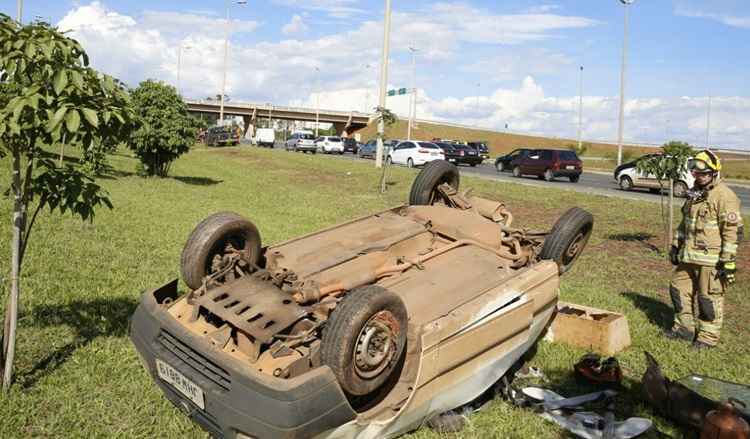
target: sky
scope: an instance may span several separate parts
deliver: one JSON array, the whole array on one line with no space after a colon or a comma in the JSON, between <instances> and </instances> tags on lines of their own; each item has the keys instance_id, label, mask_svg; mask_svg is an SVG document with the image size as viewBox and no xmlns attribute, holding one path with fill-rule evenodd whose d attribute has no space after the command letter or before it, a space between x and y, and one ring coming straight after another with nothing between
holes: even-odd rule
<instances>
[{"instance_id":1,"label":"sky","mask_svg":"<svg viewBox=\"0 0 750 439\"><path fill-rule=\"evenodd\" d=\"M232 101L304 106L362 112L377 105L383 34L384 0L247 0L246 5L228 0L230 19L227 27L225 1L65 0L25 0L23 21L40 20L50 22L80 41L91 58L92 66L133 86L150 77L178 86L178 63L181 92L188 98L203 98L221 93L225 35L229 35L227 93ZM393 0L388 88L417 87L417 117L516 132L571 138L577 137L580 87L583 83L582 134L585 140L616 141L617 135L625 5L618 0L476 0L454 1ZM628 7L630 13L625 88L625 141L658 144L671 139L726 148L750 150L750 43L750 2L743 0L638 0ZM409 96L390 97L385 105L404 118L408 114ZM16 17L16 1L2 0L0 12Z\"/></svg>"}]
</instances>

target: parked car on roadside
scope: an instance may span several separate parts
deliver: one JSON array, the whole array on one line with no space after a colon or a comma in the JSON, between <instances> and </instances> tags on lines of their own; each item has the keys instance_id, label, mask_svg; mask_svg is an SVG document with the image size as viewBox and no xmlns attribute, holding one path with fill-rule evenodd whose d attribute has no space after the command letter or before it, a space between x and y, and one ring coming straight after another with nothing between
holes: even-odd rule
<instances>
[{"instance_id":1,"label":"parked car on roadside","mask_svg":"<svg viewBox=\"0 0 750 439\"><path fill-rule=\"evenodd\" d=\"M488 159L489 157L489 149L487 145L487 142L483 141L475 141L473 142L467 142L467 145L473 148L479 152L480 156L484 159Z\"/></svg>"},{"instance_id":2,"label":"parked car on roadside","mask_svg":"<svg viewBox=\"0 0 750 439\"><path fill-rule=\"evenodd\" d=\"M627 163L622 164L615 169L613 174L615 179L622 190L629 191L638 188L643 188L647 189L653 193L660 193L664 190L668 190L669 183L666 181L660 182L654 174L649 174L638 171L637 166L639 162L659 157L662 154L647 154ZM674 196L679 197L685 197L689 189L693 187L695 180L691 172L687 171L687 165L680 179L674 182Z\"/></svg>"},{"instance_id":3,"label":"parked car on roadside","mask_svg":"<svg viewBox=\"0 0 750 439\"><path fill-rule=\"evenodd\" d=\"M302 132L294 132L291 136L286 142L285 147L287 151L295 151L293 152L301 151L306 153L310 152L314 154L317 152L317 147L315 143L315 138L312 133Z\"/></svg>"},{"instance_id":4,"label":"parked car on roadside","mask_svg":"<svg viewBox=\"0 0 750 439\"><path fill-rule=\"evenodd\" d=\"M495 167L497 172L512 171L512 162L526 156L530 152L534 150L526 148L520 148L514 150L509 153L499 157L495 161Z\"/></svg>"},{"instance_id":5,"label":"parked car on roadside","mask_svg":"<svg viewBox=\"0 0 750 439\"><path fill-rule=\"evenodd\" d=\"M359 158L370 158L375 159L377 150L377 139L371 139L366 143L362 145L358 148L357 154ZM399 142L395 140L384 140L384 149L383 156L387 157L394 144L395 145Z\"/></svg>"},{"instance_id":6,"label":"parked car on roadside","mask_svg":"<svg viewBox=\"0 0 750 439\"><path fill-rule=\"evenodd\" d=\"M215 126L208 129L205 135L205 144L208 146L215 146L238 145L240 142L240 133L236 126L225 125L227 126Z\"/></svg>"},{"instance_id":7,"label":"parked car on roadside","mask_svg":"<svg viewBox=\"0 0 750 439\"><path fill-rule=\"evenodd\" d=\"M479 152L475 149L466 145L456 143L444 142L431 142L439 146L443 151L445 156L445 160L457 165L462 164L467 164L474 167L482 163L483 159L479 154Z\"/></svg>"},{"instance_id":8,"label":"parked car on roadside","mask_svg":"<svg viewBox=\"0 0 750 439\"><path fill-rule=\"evenodd\" d=\"M321 136L315 140L315 144L319 151L325 153L329 154L333 153L344 154L344 145L341 138L336 136Z\"/></svg>"},{"instance_id":9,"label":"parked car on roadside","mask_svg":"<svg viewBox=\"0 0 750 439\"><path fill-rule=\"evenodd\" d=\"M391 150L387 156L386 162L390 164L403 164L410 168L417 166L421 166L431 161L438 160L444 160L445 156L442 149L432 142L412 141L402 141Z\"/></svg>"},{"instance_id":10,"label":"parked car on roadside","mask_svg":"<svg viewBox=\"0 0 750 439\"><path fill-rule=\"evenodd\" d=\"M343 143L344 147L344 152L350 152L354 154L357 154L359 147L359 143L353 138L342 138Z\"/></svg>"},{"instance_id":11,"label":"parked car on roadside","mask_svg":"<svg viewBox=\"0 0 750 439\"><path fill-rule=\"evenodd\" d=\"M578 182L583 169L582 162L574 151L566 150L538 149L530 152L527 156L519 158L513 165L513 174L516 178L525 175L534 175L541 179L548 181L552 181L555 177L567 177L570 181L574 183Z\"/></svg>"},{"instance_id":12,"label":"parked car on roadside","mask_svg":"<svg viewBox=\"0 0 750 439\"><path fill-rule=\"evenodd\" d=\"M275 141L275 130L272 128L260 128L256 130L255 142L258 147L266 147L273 148Z\"/></svg>"}]
</instances>

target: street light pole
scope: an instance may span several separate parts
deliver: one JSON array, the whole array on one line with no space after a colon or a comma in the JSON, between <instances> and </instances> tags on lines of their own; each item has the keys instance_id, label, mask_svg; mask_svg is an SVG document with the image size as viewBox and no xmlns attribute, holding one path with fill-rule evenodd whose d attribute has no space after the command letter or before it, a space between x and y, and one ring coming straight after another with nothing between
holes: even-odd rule
<instances>
[{"instance_id":1,"label":"street light pole","mask_svg":"<svg viewBox=\"0 0 750 439\"><path fill-rule=\"evenodd\" d=\"M412 132L416 110L416 99L417 95L416 86L416 53L418 49L411 47L408 48L412 55L412 90L410 102L409 115L408 129L407 136L407 140L411 140Z\"/></svg>"},{"instance_id":2,"label":"street light pole","mask_svg":"<svg viewBox=\"0 0 750 439\"><path fill-rule=\"evenodd\" d=\"M320 90L320 79L319 77L320 71L319 67L315 66L316 76L316 90L317 88L316 97L316 116L315 135L316 139L318 137L319 127L319 120L320 106L319 102Z\"/></svg>"},{"instance_id":3,"label":"street light pole","mask_svg":"<svg viewBox=\"0 0 750 439\"><path fill-rule=\"evenodd\" d=\"M627 48L628 21L629 19L629 6L636 0L619 0L624 6L624 31L622 57L621 70L620 93L619 118L618 135L618 158L617 162L618 166L622 163L623 133L624 127L625 85L626 60Z\"/></svg>"},{"instance_id":4,"label":"street light pole","mask_svg":"<svg viewBox=\"0 0 750 439\"><path fill-rule=\"evenodd\" d=\"M17 21L21 24L22 24L23 6L23 0L17 0Z\"/></svg>"},{"instance_id":5,"label":"street light pole","mask_svg":"<svg viewBox=\"0 0 750 439\"><path fill-rule=\"evenodd\" d=\"M380 85L379 104L381 111L385 109L388 69L389 40L390 32L391 8L391 0L385 0L384 34L383 49L381 65ZM381 113L378 124L378 134L375 165L378 168L382 167L384 147L383 146L383 139L385 128L384 120Z\"/></svg>"},{"instance_id":6,"label":"street light pole","mask_svg":"<svg viewBox=\"0 0 750 439\"><path fill-rule=\"evenodd\" d=\"M708 97L707 115L706 130L706 149L710 149L710 135L711 113L711 105L712 97L710 93L709 92Z\"/></svg>"},{"instance_id":7,"label":"street light pole","mask_svg":"<svg viewBox=\"0 0 750 439\"><path fill-rule=\"evenodd\" d=\"M368 115L369 103L369 86L368 81L366 81L365 88L365 100L364 113ZM369 68L372 66L369 64L364 64L363 67L366 71L368 76L369 76Z\"/></svg>"},{"instance_id":8,"label":"street light pole","mask_svg":"<svg viewBox=\"0 0 750 439\"><path fill-rule=\"evenodd\" d=\"M228 47L230 31L230 27L229 10L230 4L229 0L225 0L226 16L226 25L224 47L223 76L220 100L220 125L224 125L224 107L226 87L228 64ZM234 3L238 5L248 4L246 0L235 0Z\"/></svg>"},{"instance_id":9,"label":"street light pole","mask_svg":"<svg viewBox=\"0 0 750 439\"><path fill-rule=\"evenodd\" d=\"M583 96L583 66L580 66L580 70L579 93L579 100L578 135L578 150L581 151L582 147L582 118Z\"/></svg>"}]
</instances>

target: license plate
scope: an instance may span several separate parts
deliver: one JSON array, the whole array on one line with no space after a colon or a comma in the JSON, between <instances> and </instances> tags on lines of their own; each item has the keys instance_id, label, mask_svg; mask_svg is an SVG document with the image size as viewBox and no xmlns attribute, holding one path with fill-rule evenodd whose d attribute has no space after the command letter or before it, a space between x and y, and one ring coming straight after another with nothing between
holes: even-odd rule
<instances>
[{"instance_id":1,"label":"license plate","mask_svg":"<svg viewBox=\"0 0 750 439\"><path fill-rule=\"evenodd\" d=\"M478 153L471 151L467 154L471 155L475 155Z\"/></svg>"},{"instance_id":2,"label":"license plate","mask_svg":"<svg viewBox=\"0 0 750 439\"><path fill-rule=\"evenodd\" d=\"M567 168L566 169L570 170L574 170L575 168L575 166L569 165L565 167Z\"/></svg>"},{"instance_id":3,"label":"license plate","mask_svg":"<svg viewBox=\"0 0 750 439\"><path fill-rule=\"evenodd\" d=\"M454 162L457 160L453 159L448 159L449 162Z\"/></svg>"},{"instance_id":4,"label":"license plate","mask_svg":"<svg viewBox=\"0 0 750 439\"><path fill-rule=\"evenodd\" d=\"M171 385L186 397L196 404L200 409L205 409L204 394L202 389L171 366L164 362L156 358L157 372L160 378Z\"/></svg>"}]
</instances>

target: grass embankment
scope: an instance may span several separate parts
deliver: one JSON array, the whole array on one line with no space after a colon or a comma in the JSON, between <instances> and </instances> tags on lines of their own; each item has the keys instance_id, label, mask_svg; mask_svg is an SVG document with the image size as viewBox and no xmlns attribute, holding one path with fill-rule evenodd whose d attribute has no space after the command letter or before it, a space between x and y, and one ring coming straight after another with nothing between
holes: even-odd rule
<instances>
[{"instance_id":1,"label":"grass embankment","mask_svg":"<svg viewBox=\"0 0 750 439\"><path fill-rule=\"evenodd\" d=\"M413 129L412 138L426 140L437 138L472 141L482 140L487 141L491 156L498 156L509 152L517 148L547 148L568 149L573 145L577 145L577 140L505 133L478 129L456 127L420 122L417 128ZM610 171L615 168L617 161L617 145L592 142L585 142L588 146L584 156L594 158L590 159L584 158L584 169ZM738 154L720 153L721 157L724 161L724 176L733 179L750 179L750 156ZM625 145L623 149L623 161L629 161L644 154L657 152L658 148L631 146ZM396 124L386 129L386 138L406 139L407 135L408 120L399 120ZM359 132L363 141L376 137L377 129L376 125L372 124Z\"/></svg>"},{"instance_id":2,"label":"grass embankment","mask_svg":"<svg viewBox=\"0 0 750 439\"><path fill-rule=\"evenodd\" d=\"M233 210L250 218L258 225L265 243L272 243L404 202L416 172L401 168L389 170L390 190L382 197L376 190L379 173L371 163L243 147L219 149L197 149L177 161L169 179L145 179L134 175L136 160L124 155L110 157L115 173L101 181L111 195L115 210L100 210L92 226L69 217L41 215L29 246L23 280L16 383L7 397L0 397L0 437L205 437L204 433L164 398L143 369L127 336L127 324L141 293L178 275L180 251L188 234L201 219L217 210ZM475 188L479 194L503 201L513 210L517 224L548 228L570 206L578 205L591 211L596 218L595 231L587 250L575 267L563 280L561 295L564 300L622 312L628 317L634 346L618 356L627 373L626 389L618 404L618 416L639 415L654 419L658 429L678 438L681 432L640 403L638 382L645 368L644 349L656 355L668 376L677 377L694 372L738 382L750 382L750 330L746 322L750 305L745 296L750 287L750 253L746 245L741 252L738 282L727 295L726 329L719 349L695 354L687 344L663 339L660 334L671 322L667 285L670 267L653 248L662 245L658 207L652 204L463 177L462 186ZM560 430L528 411L514 409L498 400L476 415L459 437L540 438L561 437ZM585 351L542 341L532 362L551 378L547 386L568 395L590 390L576 385L570 368ZM3 238L0 272L8 273L11 202L5 197L0 202L0 233ZM0 162L0 181L9 182L8 158ZM439 436L424 428L411 437L430 438Z\"/></svg>"}]
</instances>

